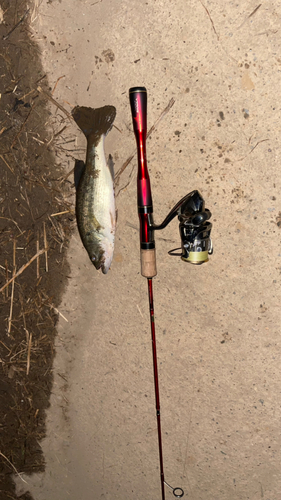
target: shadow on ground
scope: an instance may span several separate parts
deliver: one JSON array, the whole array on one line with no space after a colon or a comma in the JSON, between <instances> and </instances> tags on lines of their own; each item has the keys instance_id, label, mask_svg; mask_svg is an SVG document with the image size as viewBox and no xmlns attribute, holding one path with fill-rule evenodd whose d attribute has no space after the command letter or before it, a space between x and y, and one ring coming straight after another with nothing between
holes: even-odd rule
<instances>
[{"instance_id":1,"label":"shadow on ground","mask_svg":"<svg viewBox=\"0 0 281 500\"><path fill-rule=\"evenodd\" d=\"M67 119L60 111L53 117L47 108L46 92L50 92L40 61L40 51L32 39L32 18L36 16L36 9L27 2L12 2L3 0L0 4L4 18L0 26L1 47L0 51L1 97L0 122L0 158L1 170L0 191L1 203L0 226L0 320L1 324L0 349L0 500L16 498L12 475L17 472L32 473L44 470L44 457L39 443L45 434L45 411L48 406L52 383L52 369L59 300L67 279L68 267L65 261L65 252L73 221L72 205L69 201L71 182L63 177L57 144L61 131L65 128ZM19 497L26 500L32 498L28 492ZM51 216L63 212L60 216Z\"/></svg>"}]
</instances>

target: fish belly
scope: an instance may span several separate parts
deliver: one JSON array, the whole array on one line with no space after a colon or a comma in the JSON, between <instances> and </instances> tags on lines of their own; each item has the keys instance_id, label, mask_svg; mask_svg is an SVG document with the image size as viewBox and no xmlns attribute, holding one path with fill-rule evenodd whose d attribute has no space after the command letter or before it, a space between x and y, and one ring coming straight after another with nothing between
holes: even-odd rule
<instances>
[{"instance_id":1,"label":"fish belly","mask_svg":"<svg viewBox=\"0 0 281 500\"><path fill-rule=\"evenodd\" d=\"M102 136L102 140L96 148L95 146L95 160L94 191L93 201L94 205L93 209L95 216L101 227L100 234L112 241L114 241L115 225L115 202L113 181L111 173L107 165L104 152L103 142L104 136Z\"/></svg>"}]
</instances>

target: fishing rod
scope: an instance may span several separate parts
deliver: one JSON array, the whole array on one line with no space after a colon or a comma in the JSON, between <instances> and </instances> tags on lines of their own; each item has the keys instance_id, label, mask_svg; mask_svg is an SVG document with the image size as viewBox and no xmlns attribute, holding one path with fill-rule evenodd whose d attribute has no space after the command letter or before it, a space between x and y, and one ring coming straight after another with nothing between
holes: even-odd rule
<instances>
[{"instance_id":1,"label":"fishing rod","mask_svg":"<svg viewBox=\"0 0 281 500\"><path fill-rule=\"evenodd\" d=\"M160 405L155 326L152 278L157 275L156 264L156 257L154 231L164 229L174 217L178 216L181 241L181 247L170 251L169 254L180 256L183 261L198 265L208 261L208 255L213 253L212 242L210 236L212 225L209 221L211 213L205 206L205 201L199 192L195 190L183 197L172 209L160 225L155 225L153 219L153 206L149 174L147 169L146 148L147 122L147 91L145 87L134 87L129 89L129 97L133 122L133 126L136 139L138 160L137 193L138 212L140 227L140 243L141 273L148 281L148 290L150 317L152 348L154 376L155 398L158 436L159 458L160 473L162 500L165 500L165 486L169 487L176 498L181 498L184 494L183 488L178 487L174 488L165 481L163 460Z\"/></svg>"}]
</instances>

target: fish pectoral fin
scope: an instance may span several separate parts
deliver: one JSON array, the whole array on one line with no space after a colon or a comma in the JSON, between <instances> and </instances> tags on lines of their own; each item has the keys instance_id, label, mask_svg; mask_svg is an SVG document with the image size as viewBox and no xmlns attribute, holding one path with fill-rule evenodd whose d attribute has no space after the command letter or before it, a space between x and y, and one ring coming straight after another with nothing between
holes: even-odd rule
<instances>
[{"instance_id":1,"label":"fish pectoral fin","mask_svg":"<svg viewBox=\"0 0 281 500\"><path fill-rule=\"evenodd\" d=\"M92 218L94 229L95 231L100 232L103 228L104 230L104 227L100 225L100 224L94 215L93 214Z\"/></svg>"},{"instance_id":2,"label":"fish pectoral fin","mask_svg":"<svg viewBox=\"0 0 281 500\"><path fill-rule=\"evenodd\" d=\"M110 213L111 226L115 231L116 219L116 211L114 215L114 212L113 214L110 210L109 215ZM115 218L114 216L115 215Z\"/></svg>"},{"instance_id":3,"label":"fish pectoral fin","mask_svg":"<svg viewBox=\"0 0 281 500\"><path fill-rule=\"evenodd\" d=\"M111 174L112 178L113 182L114 180L114 163L113 158L111 154L109 154L107 164Z\"/></svg>"}]
</instances>

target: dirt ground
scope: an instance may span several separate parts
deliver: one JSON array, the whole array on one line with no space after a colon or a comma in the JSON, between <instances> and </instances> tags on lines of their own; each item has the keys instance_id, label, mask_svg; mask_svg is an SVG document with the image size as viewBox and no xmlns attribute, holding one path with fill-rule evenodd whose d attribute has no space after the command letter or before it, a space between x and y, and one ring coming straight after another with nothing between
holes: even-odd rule
<instances>
[{"instance_id":1,"label":"dirt ground","mask_svg":"<svg viewBox=\"0 0 281 500\"><path fill-rule=\"evenodd\" d=\"M179 245L178 226L175 221L156 236L158 276L153 280L158 351L165 479L170 485L183 487L186 497L195 500L279 500L281 488L280 429L280 280L281 264L280 241L281 216L280 139L280 4L268 1L263 3L210 0L122 1L102 0L11 2L2 0L0 68L1 72L0 160L1 164L1 283L3 289L1 298L0 387L1 437L1 498L44 500L161 498L148 305L146 281L140 276L136 182L136 156L127 166L116 189L118 216L114 261L106 277L95 270L82 246L75 224L73 170L74 158L85 159L85 140L68 115L76 104L97 107L109 104L117 107L116 125L105 140L106 156L111 155L117 173L135 150L128 96L129 87L142 84L148 89L148 127L153 125L173 98L175 103L159 122L147 142L147 153L153 193L155 222L160 223L180 197L198 188L212 213L214 254L206 265L193 267L166 253ZM166 498L174 498L167 487ZM17 272L29 264L18 277Z\"/></svg>"}]
</instances>

